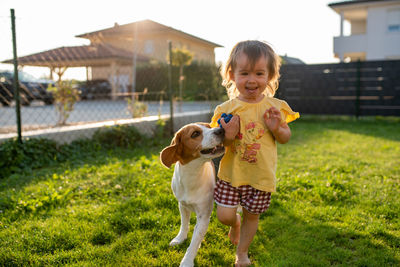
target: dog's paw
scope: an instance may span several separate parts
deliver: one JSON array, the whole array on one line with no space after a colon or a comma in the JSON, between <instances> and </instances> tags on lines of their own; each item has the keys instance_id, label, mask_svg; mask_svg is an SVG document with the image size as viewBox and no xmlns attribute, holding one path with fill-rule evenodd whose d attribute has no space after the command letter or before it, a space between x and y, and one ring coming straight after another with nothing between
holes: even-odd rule
<instances>
[{"instance_id":1,"label":"dog's paw","mask_svg":"<svg viewBox=\"0 0 400 267\"><path fill-rule=\"evenodd\" d=\"M181 261L180 266L181 267L194 267L194 262L195 261L191 260L185 258Z\"/></svg>"},{"instance_id":2,"label":"dog's paw","mask_svg":"<svg viewBox=\"0 0 400 267\"><path fill-rule=\"evenodd\" d=\"M186 238L183 238L175 237L170 243L169 245L172 246L178 245L184 242Z\"/></svg>"}]
</instances>

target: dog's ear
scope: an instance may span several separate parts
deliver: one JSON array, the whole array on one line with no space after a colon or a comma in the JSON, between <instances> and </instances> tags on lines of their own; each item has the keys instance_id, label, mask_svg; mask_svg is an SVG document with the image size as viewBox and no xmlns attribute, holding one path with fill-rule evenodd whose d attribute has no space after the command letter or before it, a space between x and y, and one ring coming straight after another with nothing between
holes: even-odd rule
<instances>
[{"instance_id":1,"label":"dog's ear","mask_svg":"<svg viewBox=\"0 0 400 267\"><path fill-rule=\"evenodd\" d=\"M172 164L173 164L180 160L182 151L183 150L180 139L181 139L181 134L177 133L173 139L170 146L167 147L162 150L160 156L160 160L162 164L168 168L170 168Z\"/></svg>"},{"instance_id":2,"label":"dog's ear","mask_svg":"<svg viewBox=\"0 0 400 267\"><path fill-rule=\"evenodd\" d=\"M170 168L172 164L178 161L178 160L176 157L176 151L177 147L175 146L168 146L161 151L160 158L161 162L165 167Z\"/></svg>"}]
</instances>

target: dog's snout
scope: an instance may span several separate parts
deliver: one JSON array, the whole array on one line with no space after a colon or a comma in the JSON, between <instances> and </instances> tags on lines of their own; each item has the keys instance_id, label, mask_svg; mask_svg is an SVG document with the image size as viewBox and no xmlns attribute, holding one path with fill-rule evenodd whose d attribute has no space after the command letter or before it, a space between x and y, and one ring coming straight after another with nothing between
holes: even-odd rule
<instances>
[{"instance_id":1,"label":"dog's snout","mask_svg":"<svg viewBox=\"0 0 400 267\"><path fill-rule=\"evenodd\" d=\"M215 132L214 130L214 134L218 136L224 136L225 132L226 131L222 128L218 128Z\"/></svg>"}]
</instances>

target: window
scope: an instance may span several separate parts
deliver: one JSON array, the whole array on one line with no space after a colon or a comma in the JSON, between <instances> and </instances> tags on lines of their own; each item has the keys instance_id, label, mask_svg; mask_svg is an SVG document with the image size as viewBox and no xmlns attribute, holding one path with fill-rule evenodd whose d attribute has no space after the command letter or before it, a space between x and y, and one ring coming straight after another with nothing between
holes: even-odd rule
<instances>
[{"instance_id":1,"label":"window","mask_svg":"<svg viewBox=\"0 0 400 267\"><path fill-rule=\"evenodd\" d=\"M387 13L387 28L388 32L400 32L400 9L389 9Z\"/></svg>"},{"instance_id":2,"label":"window","mask_svg":"<svg viewBox=\"0 0 400 267\"><path fill-rule=\"evenodd\" d=\"M146 40L145 42L144 49L144 53L147 54L152 54L154 51L154 45L152 40Z\"/></svg>"}]
</instances>

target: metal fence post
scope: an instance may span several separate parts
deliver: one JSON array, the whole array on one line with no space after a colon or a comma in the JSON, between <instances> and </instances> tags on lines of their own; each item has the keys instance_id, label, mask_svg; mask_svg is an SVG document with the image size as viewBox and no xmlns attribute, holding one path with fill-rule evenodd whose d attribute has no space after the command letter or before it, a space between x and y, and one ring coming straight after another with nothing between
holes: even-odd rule
<instances>
[{"instance_id":1,"label":"metal fence post","mask_svg":"<svg viewBox=\"0 0 400 267\"><path fill-rule=\"evenodd\" d=\"M174 133L174 120L173 101L174 95L172 87L172 42L170 41L168 42L169 48L169 55L168 74L168 83L170 99L170 134L173 135Z\"/></svg>"},{"instance_id":2,"label":"metal fence post","mask_svg":"<svg viewBox=\"0 0 400 267\"><path fill-rule=\"evenodd\" d=\"M134 25L133 44L133 55L132 74L132 86L131 90L132 96L131 95L132 104L136 101L135 97L136 89L136 81L137 63L137 58L138 36L138 23L135 23Z\"/></svg>"},{"instance_id":3,"label":"metal fence post","mask_svg":"<svg viewBox=\"0 0 400 267\"><path fill-rule=\"evenodd\" d=\"M16 39L15 18L15 14L14 9L11 9L11 14L12 34L13 48L14 70L14 77L13 82L14 92L14 96L16 104L16 117L17 121L18 141L20 143L22 143L21 124L20 100L20 90L19 86L18 67L17 53L16 44Z\"/></svg>"}]
</instances>

